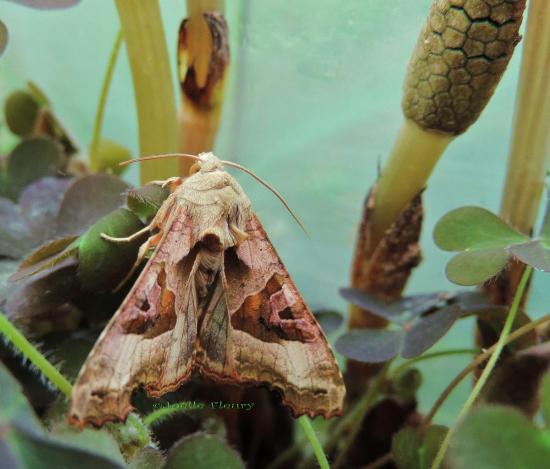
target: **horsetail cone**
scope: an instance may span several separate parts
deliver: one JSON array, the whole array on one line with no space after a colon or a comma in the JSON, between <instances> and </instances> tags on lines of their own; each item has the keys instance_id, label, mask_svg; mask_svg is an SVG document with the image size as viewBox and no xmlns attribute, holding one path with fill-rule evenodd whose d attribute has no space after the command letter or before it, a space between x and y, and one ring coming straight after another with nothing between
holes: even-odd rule
<instances>
[{"instance_id":1,"label":"horsetail cone","mask_svg":"<svg viewBox=\"0 0 550 469\"><path fill-rule=\"evenodd\" d=\"M476 120L493 93L520 39L519 31L526 0L434 0L426 23L421 33L409 64L405 81L402 105L405 116L425 129L455 135L462 133Z\"/></svg>"}]
</instances>

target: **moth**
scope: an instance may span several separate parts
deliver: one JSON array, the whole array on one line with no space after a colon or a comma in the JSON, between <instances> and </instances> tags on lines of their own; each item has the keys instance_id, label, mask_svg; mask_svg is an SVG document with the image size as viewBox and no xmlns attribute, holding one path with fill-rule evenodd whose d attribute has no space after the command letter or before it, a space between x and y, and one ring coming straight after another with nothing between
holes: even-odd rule
<instances>
[{"instance_id":1,"label":"moth","mask_svg":"<svg viewBox=\"0 0 550 469\"><path fill-rule=\"evenodd\" d=\"M327 418L341 414L345 393L342 376L330 347L318 323L301 296L252 210L250 201L237 181L222 168L224 164L239 165L221 161L211 153L201 153L188 178L173 178L169 181L176 187L162 205L149 226L129 238L110 241L123 242L148 233L152 233L139 252L140 260L149 249L154 251L129 293L100 336L83 366L75 383L69 408L69 422L79 426L90 424L100 426L107 422L124 420L132 409L131 398L135 389L142 388L151 396L157 397L178 389L195 371L220 383L244 385L265 385L280 393L283 401L295 415L322 415Z\"/></svg>"}]
</instances>

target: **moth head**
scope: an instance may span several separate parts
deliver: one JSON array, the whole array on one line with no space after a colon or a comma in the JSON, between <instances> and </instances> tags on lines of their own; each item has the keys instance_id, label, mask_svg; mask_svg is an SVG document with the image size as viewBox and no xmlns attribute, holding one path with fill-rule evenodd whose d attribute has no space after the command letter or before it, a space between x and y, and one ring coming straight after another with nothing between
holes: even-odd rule
<instances>
[{"instance_id":1,"label":"moth head","mask_svg":"<svg viewBox=\"0 0 550 469\"><path fill-rule=\"evenodd\" d=\"M197 172L211 172L217 170L222 170L223 166L222 161L211 152L205 152L199 154L196 163L193 164L189 171L189 175L193 175Z\"/></svg>"},{"instance_id":2,"label":"moth head","mask_svg":"<svg viewBox=\"0 0 550 469\"><path fill-rule=\"evenodd\" d=\"M236 163L229 161L219 160L211 151L197 155L182 153L170 153L158 155L152 155L130 160L120 163L122 165L143 161L167 158L182 157L193 159L197 162L191 167L189 176L197 172L212 172L218 170L223 170L223 165L235 168L247 173L271 191L283 204L297 223L307 235L307 231L296 215L288 205L280 193L274 188L247 168Z\"/></svg>"}]
</instances>

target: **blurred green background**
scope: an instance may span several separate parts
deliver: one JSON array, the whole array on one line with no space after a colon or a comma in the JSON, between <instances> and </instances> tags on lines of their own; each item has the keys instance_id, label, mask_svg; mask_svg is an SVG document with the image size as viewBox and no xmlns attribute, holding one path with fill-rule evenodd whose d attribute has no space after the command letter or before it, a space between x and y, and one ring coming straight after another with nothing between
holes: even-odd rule
<instances>
[{"instance_id":1,"label":"blurred green background","mask_svg":"<svg viewBox=\"0 0 550 469\"><path fill-rule=\"evenodd\" d=\"M363 200L391 146L402 119L400 107L402 81L410 54L429 8L430 0L302 0L298 2L228 0L226 9L231 33L232 67L220 131L215 150L220 157L241 162L280 190L306 225L311 235L308 239L272 195L246 175L237 176L296 283L311 306L333 307L346 312L346 305L336 291L348 283L350 261ZM31 79L47 93L57 114L85 151L89 143L104 70L118 29L118 19L114 1L85 0L75 8L57 11L34 10L1 0L0 18L9 27L10 43L0 62L0 89L2 98ZM462 205L480 205L498 212L506 166L521 50L520 44L492 100L475 125L451 145L434 172L424 196L426 215L422 239L424 261L409 280L409 293L455 288L444 276L444 267L449 255L435 248L431 235L434 224L445 212ZM103 135L127 146L137 155L137 125L129 67L124 48L117 64L107 106ZM469 357L453 357L423 363L424 381L420 398L421 411L427 409L448 382L465 364ZM176 47L179 24L185 13L184 0L160 0L176 90ZM536 274L527 311L535 318L549 312L547 307L550 278ZM465 320L456 325L435 348L465 347L472 343L473 321ZM463 401L470 383L464 383L439 413L438 422L449 423ZM9 149L13 139L4 127L0 133L2 151ZM126 179L137 184L137 167L127 172Z\"/></svg>"}]
</instances>

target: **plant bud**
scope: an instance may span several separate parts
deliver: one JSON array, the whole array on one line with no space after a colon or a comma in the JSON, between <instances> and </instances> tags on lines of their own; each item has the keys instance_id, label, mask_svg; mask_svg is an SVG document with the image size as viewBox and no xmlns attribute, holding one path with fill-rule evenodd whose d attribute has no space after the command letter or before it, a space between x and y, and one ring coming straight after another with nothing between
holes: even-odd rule
<instances>
[{"instance_id":1,"label":"plant bud","mask_svg":"<svg viewBox=\"0 0 550 469\"><path fill-rule=\"evenodd\" d=\"M402 105L405 116L414 121L423 129L457 135L463 132L477 119L493 93L520 39L519 32L526 0L434 0L426 23L421 33L409 65L405 81Z\"/></svg>"}]
</instances>

